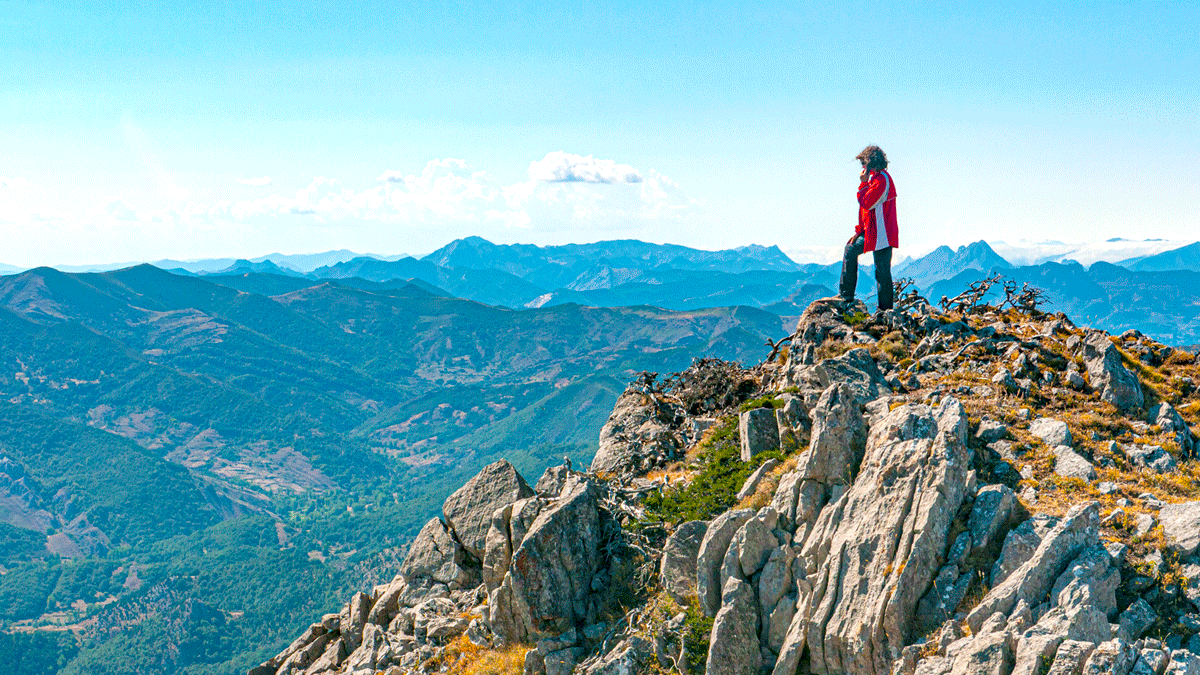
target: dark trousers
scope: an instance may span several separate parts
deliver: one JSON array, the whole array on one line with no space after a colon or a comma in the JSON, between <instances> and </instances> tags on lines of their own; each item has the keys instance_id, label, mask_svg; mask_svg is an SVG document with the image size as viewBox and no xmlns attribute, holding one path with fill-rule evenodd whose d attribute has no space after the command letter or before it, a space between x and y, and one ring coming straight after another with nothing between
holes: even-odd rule
<instances>
[{"instance_id":1,"label":"dark trousers","mask_svg":"<svg viewBox=\"0 0 1200 675\"><path fill-rule=\"evenodd\" d=\"M854 299L858 276L858 258L864 251L865 241L864 236L858 235L845 247L840 282L840 296L847 301ZM893 308L893 286L891 270L892 247L873 252L876 279L878 288L878 308L884 310Z\"/></svg>"}]
</instances>

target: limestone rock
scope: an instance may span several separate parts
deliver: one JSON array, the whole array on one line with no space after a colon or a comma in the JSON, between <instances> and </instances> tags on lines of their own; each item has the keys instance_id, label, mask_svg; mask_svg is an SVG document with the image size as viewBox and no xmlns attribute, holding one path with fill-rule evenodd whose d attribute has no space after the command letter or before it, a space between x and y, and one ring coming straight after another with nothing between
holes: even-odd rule
<instances>
[{"instance_id":1,"label":"limestone rock","mask_svg":"<svg viewBox=\"0 0 1200 675\"><path fill-rule=\"evenodd\" d=\"M773 408L759 408L743 412L739 415L739 433L741 453L741 461L748 462L754 456L762 452L778 449L780 441L777 419Z\"/></svg>"},{"instance_id":2,"label":"limestone rock","mask_svg":"<svg viewBox=\"0 0 1200 675\"><path fill-rule=\"evenodd\" d=\"M1097 475L1093 466L1083 457L1067 446L1061 445L1054 448L1055 460L1055 473L1060 476L1081 479L1090 481L1096 479Z\"/></svg>"},{"instance_id":3,"label":"limestone rock","mask_svg":"<svg viewBox=\"0 0 1200 675\"><path fill-rule=\"evenodd\" d=\"M1107 617L1115 617L1117 608L1116 594L1121 578L1118 564L1103 545L1096 543L1082 550L1055 581L1050 594L1055 603L1062 604L1060 599L1065 588L1073 582L1087 585L1090 598L1089 602L1102 612ZM1106 635L1094 641L1103 641L1111 636Z\"/></svg>"},{"instance_id":4,"label":"limestone rock","mask_svg":"<svg viewBox=\"0 0 1200 675\"><path fill-rule=\"evenodd\" d=\"M1098 644L1087 659L1082 670L1083 675L1128 675L1139 655L1134 647L1120 638L1117 638Z\"/></svg>"},{"instance_id":5,"label":"limestone rock","mask_svg":"<svg viewBox=\"0 0 1200 675\"><path fill-rule=\"evenodd\" d=\"M796 563L806 575L799 587L798 607L774 670L777 675L794 672L803 648L808 647L813 673L886 673L902 648L912 639L916 605L933 578L938 558L944 554L950 524L965 495L972 454L966 444L966 414L958 400L947 397L937 409L911 404L900 406L872 429L860 471L852 486L822 509Z\"/></svg>"},{"instance_id":6,"label":"limestone rock","mask_svg":"<svg viewBox=\"0 0 1200 675\"><path fill-rule=\"evenodd\" d=\"M1200 501L1194 501L1176 504L1169 504L1161 508L1159 512L1159 520L1171 548L1185 558L1191 556L1200 546Z\"/></svg>"},{"instance_id":7,"label":"limestone rock","mask_svg":"<svg viewBox=\"0 0 1200 675\"><path fill-rule=\"evenodd\" d=\"M1157 425L1164 431L1172 433L1181 453L1185 457L1189 457L1193 452L1195 440L1188 424L1170 403L1162 401L1150 411L1149 419L1151 423Z\"/></svg>"},{"instance_id":8,"label":"limestone rock","mask_svg":"<svg viewBox=\"0 0 1200 675\"><path fill-rule=\"evenodd\" d=\"M947 564L942 567L930 588L919 602L916 613L917 633L928 633L954 616L956 610L968 591L972 578L970 574L959 574L958 564Z\"/></svg>"},{"instance_id":9,"label":"limestone rock","mask_svg":"<svg viewBox=\"0 0 1200 675\"><path fill-rule=\"evenodd\" d=\"M1093 642L1072 640L1068 639L1063 641L1059 646L1047 675L1079 675L1087 659L1095 648L1097 643Z\"/></svg>"},{"instance_id":10,"label":"limestone rock","mask_svg":"<svg viewBox=\"0 0 1200 675\"><path fill-rule=\"evenodd\" d=\"M1100 392L1101 399L1111 403L1124 413L1142 407L1144 398L1140 383L1135 375L1124 366L1120 352L1106 334L1099 332L1092 332L1083 342L1083 355L1092 387Z\"/></svg>"},{"instance_id":11,"label":"limestone rock","mask_svg":"<svg viewBox=\"0 0 1200 675\"><path fill-rule=\"evenodd\" d=\"M714 616L720 608L721 596L721 588L720 569L733 536L756 512L750 509L727 511L710 522L700 545L697 560L697 592L701 607L709 617Z\"/></svg>"},{"instance_id":12,"label":"limestone rock","mask_svg":"<svg viewBox=\"0 0 1200 675\"><path fill-rule=\"evenodd\" d=\"M590 466L592 472L621 475L638 471L647 459L670 456L682 447L682 439L674 424L681 415L681 411L668 401L659 399L647 390L634 384L629 386L618 399L613 411L601 431L598 450Z\"/></svg>"},{"instance_id":13,"label":"limestone rock","mask_svg":"<svg viewBox=\"0 0 1200 675\"><path fill-rule=\"evenodd\" d=\"M1072 445L1072 436L1066 423L1052 418L1039 418L1030 423L1029 432L1043 441L1049 447Z\"/></svg>"},{"instance_id":14,"label":"limestone rock","mask_svg":"<svg viewBox=\"0 0 1200 675\"><path fill-rule=\"evenodd\" d=\"M1037 514L1010 530L1005 539L1001 552L991 572L991 586L996 586L1032 557L1044 537L1059 520L1043 514Z\"/></svg>"},{"instance_id":15,"label":"limestone rock","mask_svg":"<svg viewBox=\"0 0 1200 675\"><path fill-rule=\"evenodd\" d=\"M425 578L445 584L452 588L461 588L470 586L474 575L468 564L466 551L458 543L440 519L435 517L428 521L414 540L405 561L400 569L400 574L408 579Z\"/></svg>"},{"instance_id":16,"label":"limestone rock","mask_svg":"<svg viewBox=\"0 0 1200 675\"><path fill-rule=\"evenodd\" d=\"M1006 675L1012 671L1015 660L1015 647L1013 635L1005 630L991 632L984 632L957 642L948 649L946 657L951 665L949 675Z\"/></svg>"},{"instance_id":17,"label":"limestone rock","mask_svg":"<svg viewBox=\"0 0 1200 675\"><path fill-rule=\"evenodd\" d=\"M1133 444L1124 447L1125 453L1133 466L1152 470L1160 474L1177 472L1177 462L1162 446L1145 444Z\"/></svg>"},{"instance_id":18,"label":"limestone rock","mask_svg":"<svg viewBox=\"0 0 1200 675\"><path fill-rule=\"evenodd\" d=\"M977 491L968 524L968 529L972 544L972 550L985 550L1006 533L1007 527L1020 509L1020 504L1011 488L998 484L985 486Z\"/></svg>"},{"instance_id":19,"label":"limestone rock","mask_svg":"<svg viewBox=\"0 0 1200 675\"><path fill-rule=\"evenodd\" d=\"M513 555L510 568L501 585L490 596L492 630L509 644L564 631L587 618L586 601L594 574L600 562L599 548L602 526L595 489L588 479L572 475L559 499L540 514Z\"/></svg>"},{"instance_id":20,"label":"limestone rock","mask_svg":"<svg viewBox=\"0 0 1200 675\"><path fill-rule=\"evenodd\" d=\"M709 521L689 521L678 526L665 542L660 567L660 577L664 588L677 602L686 603L690 597L696 593L697 563L700 547L709 525Z\"/></svg>"},{"instance_id":21,"label":"limestone rock","mask_svg":"<svg viewBox=\"0 0 1200 675\"><path fill-rule=\"evenodd\" d=\"M1007 392L1012 393L1017 391L1018 385L1011 371L1006 368L1001 368L991 379L992 383L997 385Z\"/></svg>"},{"instance_id":22,"label":"limestone rock","mask_svg":"<svg viewBox=\"0 0 1200 675\"><path fill-rule=\"evenodd\" d=\"M443 504L442 510L445 522L456 535L463 548L478 560L483 560L486 539L492 516L497 509L521 499L533 496L534 492L508 460L500 460L485 467L474 477L447 498Z\"/></svg>"},{"instance_id":23,"label":"limestone rock","mask_svg":"<svg viewBox=\"0 0 1200 675\"><path fill-rule=\"evenodd\" d=\"M1183 649L1173 651L1164 675L1200 675L1200 656Z\"/></svg>"},{"instance_id":24,"label":"limestone rock","mask_svg":"<svg viewBox=\"0 0 1200 675\"><path fill-rule=\"evenodd\" d=\"M344 608L339 616L339 627L341 636L346 643L348 651L353 652L360 644L364 628L367 624L367 619L371 605L371 598L362 592L355 594Z\"/></svg>"},{"instance_id":25,"label":"limestone rock","mask_svg":"<svg viewBox=\"0 0 1200 675\"><path fill-rule=\"evenodd\" d=\"M512 516L512 505L508 504L495 510L492 515L488 533L485 542L485 549L482 561L482 579L489 593L496 589L502 582L511 560L512 549L510 523Z\"/></svg>"},{"instance_id":26,"label":"limestone rock","mask_svg":"<svg viewBox=\"0 0 1200 675\"><path fill-rule=\"evenodd\" d=\"M548 498L556 498L560 495L567 478L570 474L570 470L566 464L555 466L547 467L537 482L534 489L536 493L540 496Z\"/></svg>"},{"instance_id":27,"label":"limestone rock","mask_svg":"<svg viewBox=\"0 0 1200 675\"><path fill-rule=\"evenodd\" d=\"M1031 607L1041 603L1050 591L1054 582L1070 562L1087 546L1098 542L1099 507L1096 501L1073 506L1067 514L1041 541L1033 556L989 592L969 614L966 620L973 630L977 630L984 620L996 612L1007 613L1023 598Z\"/></svg>"},{"instance_id":28,"label":"limestone rock","mask_svg":"<svg viewBox=\"0 0 1200 675\"><path fill-rule=\"evenodd\" d=\"M706 669L709 673L720 673L724 675L758 675L762 659L759 646L758 631L758 615L753 589L748 583L731 577L723 586L721 608L714 620L711 636Z\"/></svg>"},{"instance_id":29,"label":"limestone rock","mask_svg":"<svg viewBox=\"0 0 1200 675\"><path fill-rule=\"evenodd\" d=\"M737 500L740 501L755 493L758 485L762 478L779 464L778 460L771 458L765 462L746 479L741 489L736 496Z\"/></svg>"},{"instance_id":30,"label":"limestone rock","mask_svg":"<svg viewBox=\"0 0 1200 675\"><path fill-rule=\"evenodd\" d=\"M804 479L816 481L825 485L849 484L862 461L867 438L867 426L852 388L847 383L832 385L823 392L812 412L813 424L810 446L800 457L797 464L797 470Z\"/></svg>"},{"instance_id":31,"label":"limestone rock","mask_svg":"<svg viewBox=\"0 0 1200 675\"><path fill-rule=\"evenodd\" d=\"M1008 427L999 421L985 419L980 421L975 436L986 444L1002 440L1008 436Z\"/></svg>"},{"instance_id":32,"label":"limestone rock","mask_svg":"<svg viewBox=\"0 0 1200 675\"><path fill-rule=\"evenodd\" d=\"M751 578L766 562L772 550L779 544L772 532L777 521L777 516L772 508L768 506L746 522L735 536L737 544L737 558L743 574L747 579Z\"/></svg>"},{"instance_id":33,"label":"limestone rock","mask_svg":"<svg viewBox=\"0 0 1200 675\"><path fill-rule=\"evenodd\" d=\"M1158 618L1157 614L1145 599L1139 598L1121 613L1119 620L1119 637L1129 642L1137 640L1154 622Z\"/></svg>"},{"instance_id":34,"label":"limestone rock","mask_svg":"<svg viewBox=\"0 0 1200 675\"><path fill-rule=\"evenodd\" d=\"M792 586L792 565L796 555L792 547L780 546L771 551L758 579L758 595L760 611L763 616L769 615Z\"/></svg>"}]
</instances>

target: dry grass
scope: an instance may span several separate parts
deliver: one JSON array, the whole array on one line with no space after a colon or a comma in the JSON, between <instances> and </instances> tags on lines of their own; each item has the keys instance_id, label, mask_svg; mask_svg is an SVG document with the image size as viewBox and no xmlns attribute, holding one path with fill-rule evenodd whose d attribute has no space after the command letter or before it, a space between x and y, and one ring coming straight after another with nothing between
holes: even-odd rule
<instances>
[{"instance_id":1,"label":"dry grass","mask_svg":"<svg viewBox=\"0 0 1200 675\"><path fill-rule=\"evenodd\" d=\"M444 652L435 657L436 663L426 662L428 672L430 665L434 671L446 672L450 675L523 675L525 654L531 647L525 644L517 644L498 650L478 646L472 643L463 635L446 646Z\"/></svg>"},{"instance_id":2,"label":"dry grass","mask_svg":"<svg viewBox=\"0 0 1200 675\"><path fill-rule=\"evenodd\" d=\"M771 503L782 476L796 468L800 452L798 452L786 458L779 466L773 469L761 479L754 493L741 500L734 508L738 509L753 509L757 510Z\"/></svg>"}]
</instances>

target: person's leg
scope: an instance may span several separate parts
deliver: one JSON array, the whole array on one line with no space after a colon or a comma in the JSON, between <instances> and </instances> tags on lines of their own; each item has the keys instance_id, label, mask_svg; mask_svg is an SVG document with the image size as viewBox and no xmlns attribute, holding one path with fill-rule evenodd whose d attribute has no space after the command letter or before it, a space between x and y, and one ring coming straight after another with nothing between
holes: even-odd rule
<instances>
[{"instance_id":1,"label":"person's leg","mask_svg":"<svg viewBox=\"0 0 1200 675\"><path fill-rule=\"evenodd\" d=\"M893 295L894 290L890 266L893 248L889 247L884 249L874 251L875 274L878 292L878 309L883 310L892 309L894 300Z\"/></svg>"},{"instance_id":2,"label":"person's leg","mask_svg":"<svg viewBox=\"0 0 1200 675\"><path fill-rule=\"evenodd\" d=\"M845 246L840 282L839 294L843 300L850 301L854 299L858 276L858 258L863 252L865 241L863 235L858 235Z\"/></svg>"}]
</instances>

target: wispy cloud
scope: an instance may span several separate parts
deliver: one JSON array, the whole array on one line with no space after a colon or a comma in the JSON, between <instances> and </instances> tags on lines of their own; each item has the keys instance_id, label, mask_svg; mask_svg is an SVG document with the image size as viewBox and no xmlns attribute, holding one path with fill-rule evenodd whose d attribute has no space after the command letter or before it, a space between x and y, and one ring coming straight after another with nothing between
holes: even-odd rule
<instances>
[{"instance_id":1,"label":"wispy cloud","mask_svg":"<svg viewBox=\"0 0 1200 675\"><path fill-rule=\"evenodd\" d=\"M626 183L641 183L643 178L640 172L632 166L617 163L613 160L597 159L591 155L583 156L557 151L548 153L543 159L531 162L528 172L531 179L546 182Z\"/></svg>"},{"instance_id":2,"label":"wispy cloud","mask_svg":"<svg viewBox=\"0 0 1200 675\"><path fill-rule=\"evenodd\" d=\"M0 187L10 189L23 188L27 188L31 187L31 183L26 179L18 177L14 177L0 176Z\"/></svg>"},{"instance_id":3,"label":"wispy cloud","mask_svg":"<svg viewBox=\"0 0 1200 675\"><path fill-rule=\"evenodd\" d=\"M268 176L263 176L257 177L246 178L239 181L241 185L252 186L267 186L272 184L272 179Z\"/></svg>"}]
</instances>

